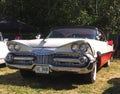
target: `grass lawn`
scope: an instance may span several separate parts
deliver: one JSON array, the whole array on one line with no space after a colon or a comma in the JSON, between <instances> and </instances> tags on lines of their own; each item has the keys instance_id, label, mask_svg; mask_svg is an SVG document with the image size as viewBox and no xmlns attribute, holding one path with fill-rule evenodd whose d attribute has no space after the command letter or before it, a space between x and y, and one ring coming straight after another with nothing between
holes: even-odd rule
<instances>
[{"instance_id":1,"label":"grass lawn","mask_svg":"<svg viewBox=\"0 0 120 94\"><path fill-rule=\"evenodd\" d=\"M82 81L80 75L76 74L65 74L46 76L39 76L27 79L23 79L20 74L19 71L10 69L6 67L1 67L0 70L0 94L120 94L120 60L116 59L111 62L111 66L106 68L104 67L99 71L98 71L97 75L97 79L95 83L91 84L86 84L83 82Z\"/></svg>"}]
</instances>

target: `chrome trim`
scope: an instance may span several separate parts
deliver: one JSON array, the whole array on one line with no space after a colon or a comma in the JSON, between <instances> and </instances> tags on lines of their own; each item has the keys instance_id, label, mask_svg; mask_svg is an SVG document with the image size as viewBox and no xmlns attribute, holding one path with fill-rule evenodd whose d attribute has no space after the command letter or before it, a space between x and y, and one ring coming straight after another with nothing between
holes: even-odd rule
<instances>
[{"instance_id":1,"label":"chrome trim","mask_svg":"<svg viewBox=\"0 0 120 94\"><path fill-rule=\"evenodd\" d=\"M32 69L34 65L22 65L18 64L20 65L16 64L10 64L9 62L9 65L6 61L6 65L10 68L17 69Z\"/></svg>"},{"instance_id":2,"label":"chrome trim","mask_svg":"<svg viewBox=\"0 0 120 94\"><path fill-rule=\"evenodd\" d=\"M26 57L18 56L20 57L14 57L13 61L14 60L33 60L34 58L35 57L31 57L27 56L28 57L24 56Z\"/></svg>"},{"instance_id":3,"label":"chrome trim","mask_svg":"<svg viewBox=\"0 0 120 94\"><path fill-rule=\"evenodd\" d=\"M33 71L36 71L34 70L35 66L43 66L44 65L49 66L50 70L50 72L55 71L61 71L65 72L63 71L69 72L73 72L82 73L80 74L88 73L93 70L94 66L95 66L95 62L91 63L90 62L89 66L83 68L67 67L56 66L45 64L40 64L26 65L19 65L15 64L17 65L13 64L15 65L11 64L6 63L6 64L9 68L18 69L29 69ZM90 68L88 67L90 66L92 65L92 67ZM94 64L93 65L93 63L94 63Z\"/></svg>"},{"instance_id":4,"label":"chrome trim","mask_svg":"<svg viewBox=\"0 0 120 94\"><path fill-rule=\"evenodd\" d=\"M88 73L93 70L94 67L96 62L95 63L96 60L92 55L88 54L85 55L89 58L89 64L85 67L80 68L72 67L57 66L55 66L49 63L50 64L44 62L47 62L45 61L44 60L46 59L44 58L43 57L44 64L40 64L39 62L33 63L27 65L23 64L22 66L22 62L20 65L20 63L16 64L18 63L13 64L15 63L10 63L6 61L6 65L10 68L19 69L29 69L33 71L34 71L34 67L36 66L40 66L44 65L49 66L51 72L52 71L60 71L73 72L84 73ZM77 64L79 59L64 58L59 59L61 58L54 58L55 61L59 61L70 62L77 62ZM16 59L16 60L18 59L21 60L19 59L24 60L31 60L32 58L32 61L34 57L30 56L26 56L29 58L23 57L15 57L14 60Z\"/></svg>"},{"instance_id":5,"label":"chrome trim","mask_svg":"<svg viewBox=\"0 0 120 94\"><path fill-rule=\"evenodd\" d=\"M85 73L90 73L88 72L92 71L93 67L92 69L85 68L81 68L69 67L60 67L49 65L50 69L54 71L62 71L71 72L75 72L84 74Z\"/></svg>"},{"instance_id":6,"label":"chrome trim","mask_svg":"<svg viewBox=\"0 0 120 94\"><path fill-rule=\"evenodd\" d=\"M80 62L79 59L66 58L54 58L54 60L53 58L54 62L69 62L67 63L71 62L76 63Z\"/></svg>"}]
</instances>

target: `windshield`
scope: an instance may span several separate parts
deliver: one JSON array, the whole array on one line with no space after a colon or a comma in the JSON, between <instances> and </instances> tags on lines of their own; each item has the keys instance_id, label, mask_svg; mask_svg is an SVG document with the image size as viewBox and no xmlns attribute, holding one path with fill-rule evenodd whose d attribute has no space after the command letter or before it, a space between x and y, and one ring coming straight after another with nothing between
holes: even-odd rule
<instances>
[{"instance_id":1,"label":"windshield","mask_svg":"<svg viewBox=\"0 0 120 94\"><path fill-rule=\"evenodd\" d=\"M65 28L61 29L55 29L49 34L47 38L84 38L95 39L96 35L96 30L94 29L78 28Z\"/></svg>"}]
</instances>

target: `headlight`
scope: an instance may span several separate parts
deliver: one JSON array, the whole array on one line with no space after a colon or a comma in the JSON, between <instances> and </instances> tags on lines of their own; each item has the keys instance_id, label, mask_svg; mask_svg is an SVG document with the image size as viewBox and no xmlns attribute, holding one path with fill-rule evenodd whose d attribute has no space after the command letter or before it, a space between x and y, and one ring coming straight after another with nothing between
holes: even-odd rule
<instances>
[{"instance_id":1,"label":"headlight","mask_svg":"<svg viewBox=\"0 0 120 94\"><path fill-rule=\"evenodd\" d=\"M80 51L85 52L87 51L88 47L86 44L80 44L80 48L79 46Z\"/></svg>"},{"instance_id":2,"label":"headlight","mask_svg":"<svg viewBox=\"0 0 120 94\"><path fill-rule=\"evenodd\" d=\"M79 50L79 44L74 44L71 46L71 50L75 52L78 52Z\"/></svg>"},{"instance_id":3,"label":"headlight","mask_svg":"<svg viewBox=\"0 0 120 94\"><path fill-rule=\"evenodd\" d=\"M16 44L10 44L9 46L8 44L8 49L11 51L18 51L22 48L18 45Z\"/></svg>"},{"instance_id":4,"label":"headlight","mask_svg":"<svg viewBox=\"0 0 120 94\"><path fill-rule=\"evenodd\" d=\"M14 49L14 45L12 44L8 46L8 49L11 51L15 50Z\"/></svg>"},{"instance_id":5,"label":"headlight","mask_svg":"<svg viewBox=\"0 0 120 94\"><path fill-rule=\"evenodd\" d=\"M87 51L88 49L88 48L87 44L83 43L79 44L72 44L71 46L71 50L75 52L82 52L83 53Z\"/></svg>"},{"instance_id":6,"label":"headlight","mask_svg":"<svg viewBox=\"0 0 120 94\"><path fill-rule=\"evenodd\" d=\"M15 45L14 49L17 51L19 51L21 47L19 45Z\"/></svg>"}]
</instances>

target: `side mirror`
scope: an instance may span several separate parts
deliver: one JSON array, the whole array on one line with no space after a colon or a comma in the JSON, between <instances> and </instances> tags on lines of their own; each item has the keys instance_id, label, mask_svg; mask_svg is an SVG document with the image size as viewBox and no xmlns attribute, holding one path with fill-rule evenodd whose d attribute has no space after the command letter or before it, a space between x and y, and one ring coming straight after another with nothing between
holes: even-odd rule
<instances>
[{"instance_id":1,"label":"side mirror","mask_svg":"<svg viewBox=\"0 0 120 94\"><path fill-rule=\"evenodd\" d=\"M112 45L111 46L113 45L113 40L108 40L108 45Z\"/></svg>"},{"instance_id":2,"label":"side mirror","mask_svg":"<svg viewBox=\"0 0 120 94\"><path fill-rule=\"evenodd\" d=\"M101 38L98 36L96 36L96 39L99 40Z\"/></svg>"},{"instance_id":3,"label":"side mirror","mask_svg":"<svg viewBox=\"0 0 120 94\"><path fill-rule=\"evenodd\" d=\"M97 40L100 40L101 36L101 34L98 34L96 37Z\"/></svg>"},{"instance_id":4,"label":"side mirror","mask_svg":"<svg viewBox=\"0 0 120 94\"><path fill-rule=\"evenodd\" d=\"M36 39L40 39L41 38L41 34L38 34L36 37L35 35Z\"/></svg>"}]
</instances>

